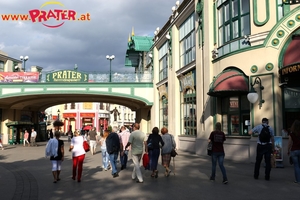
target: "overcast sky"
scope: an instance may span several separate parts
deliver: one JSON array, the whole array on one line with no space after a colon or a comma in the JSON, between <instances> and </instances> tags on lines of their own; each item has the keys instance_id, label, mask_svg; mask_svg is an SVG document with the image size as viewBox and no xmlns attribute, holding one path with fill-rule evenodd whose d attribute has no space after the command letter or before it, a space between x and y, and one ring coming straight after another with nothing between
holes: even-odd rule
<instances>
[{"instance_id":1,"label":"overcast sky","mask_svg":"<svg viewBox=\"0 0 300 200\"><path fill-rule=\"evenodd\" d=\"M77 15L89 13L90 17L90 21L56 21L52 20L42 23L53 26L65 22L60 28L49 28L38 22L34 23L31 21L4 21L0 17L0 50L6 52L9 56L17 59L21 56L29 56L29 60L26 63L26 69L29 70L30 66L35 65L43 67L43 71L47 71L65 69L73 69L76 63L80 71L88 71L109 72L109 60L106 59L106 55L115 55L115 59L112 62L112 71L125 72L133 71L132 68L125 67L125 55L127 48L127 42L133 26L135 35L144 36L153 36L156 28L164 26L172 13L171 9L175 4L176 0L80 0L62 0L56 1L64 5L52 4L45 5L41 8L44 3L54 1L40 0L0 0L0 14L29 14L29 11L34 9L47 11L57 9L72 10L76 11Z\"/></svg>"}]
</instances>

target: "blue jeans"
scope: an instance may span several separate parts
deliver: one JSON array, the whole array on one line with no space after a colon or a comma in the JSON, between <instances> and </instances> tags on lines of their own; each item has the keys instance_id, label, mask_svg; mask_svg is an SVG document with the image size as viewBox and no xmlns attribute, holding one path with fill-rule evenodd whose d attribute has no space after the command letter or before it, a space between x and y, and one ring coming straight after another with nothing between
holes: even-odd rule
<instances>
[{"instance_id":1,"label":"blue jeans","mask_svg":"<svg viewBox=\"0 0 300 200\"><path fill-rule=\"evenodd\" d=\"M217 161L218 163L223 176L223 180L227 180L227 177L225 168L223 164L224 160L225 154L224 152L213 152L211 157L212 159L212 168L211 179L215 180L216 168Z\"/></svg>"},{"instance_id":2,"label":"blue jeans","mask_svg":"<svg viewBox=\"0 0 300 200\"><path fill-rule=\"evenodd\" d=\"M120 153L120 158L121 166L124 166L126 168L127 163L128 159L128 150L127 150L125 151L124 152L124 153L123 157Z\"/></svg>"},{"instance_id":3,"label":"blue jeans","mask_svg":"<svg viewBox=\"0 0 300 200\"><path fill-rule=\"evenodd\" d=\"M109 160L109 155L106 148L101 148L102 156L102 164L105 170L106 169L108 168Z\"/></svg>"},{"instance_id":4,"label":"blue jeans","mask_svg":"<svg viewBox=\"0 0 300 200\"><path fill-rule=\"evenodd\" d=\"M112 169L112 174L114 174L118 172L117 169L117 164L118 152L114 152L116 153L109 154L109 157Z\"/></svg>"},{"instance_id":5,"label":"blue jeans","mask_svg":"<svg viewBox=\"0 0 300 200\"><path fill-rule=\"evenodd\" d=\"M149 153L149 158L150 164L149 162L150 166L150 170L154 170L153 171L157 170L158 160L160 153L160 149L152 149L154 150L149 150L148 155Z\"/></svg>"},{"instance_id":6,"label":"blue jeans","mask_svg":"<svg viewBox=\"0 0 300 200\"><path fill-rule=\"evenodd\" d=\"M293 162L294 167L295 179L299 184L300 182L300 150L294 150L296 151L291 151L291 155Z\"/></svg>"}]
</instances>

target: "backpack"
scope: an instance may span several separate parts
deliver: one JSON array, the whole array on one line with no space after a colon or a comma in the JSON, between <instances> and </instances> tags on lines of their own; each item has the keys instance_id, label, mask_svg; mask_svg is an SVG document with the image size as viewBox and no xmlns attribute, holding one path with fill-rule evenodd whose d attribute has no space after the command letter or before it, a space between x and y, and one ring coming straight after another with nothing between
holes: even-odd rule
<instances>
[{"instance_id":1,"label":"backpack","mask_svg":"<svg viewBox=\"0 0 300 200\"><path fill-rule=\"evenodd\" d=\"M263 127L259 135L259 139L261 143L269 143L271 138L271 134L269 128L269 126L266 126L262 125Z\"/></svg>"}]
</instances>

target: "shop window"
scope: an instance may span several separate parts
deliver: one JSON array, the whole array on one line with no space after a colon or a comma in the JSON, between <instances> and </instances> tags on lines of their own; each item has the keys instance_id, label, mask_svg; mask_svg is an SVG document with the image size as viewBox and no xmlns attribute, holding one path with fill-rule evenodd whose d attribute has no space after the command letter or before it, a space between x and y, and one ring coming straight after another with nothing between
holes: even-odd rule
<instances>
[{"instance_id":1,"label":"shop window","mask_svg":"<svg viewBox=\"0 0 300 200\"><path fill-rule=\"evenodd\" d=\"M168 102L166 97L164 96L163 96L160 102L160 127L166 127L167 129L168 125Z\"/></svg>"},{"instance_id":2,"label":"shop window","mask_svg":"<svg viewBox=\"0 0 300 200\"><path fill-rule=\"evenodd\" d=\"M246 123L247 120L250 120L250 104L248 100L247 99L246 95L241 95L243 96L238 96L221 98L219 99L220 101L221 107L223 131L226 135L239 136L248 136L248 127Z\"/></svg>"},{"instance_id":3,"label":"shop window","mask_svg":"<svg viewBox=\"0 0 300 200\"><path fill-rule=\"evenodd\" d=\"M238 42L236 41L244 40L244 36L248 36L250 33L250 0L219 0L217 4L218 16L218 34L219 44L218 42L219 48L219 56L229 53L237 49L237 44L230 44L233 42ZM244 48L248 45L243 45L239 41L239 48ZM232 48L229 51L228 48Z\"/></svg>"},{"instance_id":4,"label":"shop window","mask_svg":"<svg viewBox=\"0 0 300 200\"><path fill-rule=\"evenodd\" d=\"M196 136L197 134L197 120L196 113L197 115L196 108L196 94L195 90L188 89L186 93L181 93L181 113L182 129L181 134L183 135L192 136Z\"/></svg>"},{"instance_id":5,"label":"shop window","mask_svg":"<svg viewBox=\"0 0 300 200\"><path fill-rule=\"evenodd\" d=\"M100 110L104 110L104 103L100 103Z\"/></svg>"}]
</instances>

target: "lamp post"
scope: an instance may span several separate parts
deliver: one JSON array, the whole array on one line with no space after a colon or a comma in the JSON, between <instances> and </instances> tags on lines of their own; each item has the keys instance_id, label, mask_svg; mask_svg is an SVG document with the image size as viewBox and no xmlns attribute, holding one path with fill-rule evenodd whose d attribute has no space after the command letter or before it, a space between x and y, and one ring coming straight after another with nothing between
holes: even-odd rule
<instances>
[{"instance_id":1,"label":"lamp post","mask_svg":"<svg viewBox=\"0 0 300 200\"><path fill-rule=\"evenodd\" d=\"M259 99L257 98L260 97L259 105L261 109L262 105L262 103L266 102L262 99L262 91L264 88L264 86L262 86L261 79L259 77L255 77L254 82L249 84L251 84L251 89L248 94L247 97L248 101L253 104L254 103ZM260 94L259 96L258 95L256 91L255 91L253 86L257 84L259 84Z\"/></svg>"},{"instance_id":2,"label":"lamp post","mask_svg":"<svg viewBox=\"0 0 300 200\"><path fill-rule=\"evenodd\" d=\"M60 120L60 110L59 109L57 110L58 116L58 120Z\"/></svg>"},{"instance_id":3,"label":"lamp post","mask_svg":"<svg viewBox=\"0 0 300 200\"><path fill-rule=\"evenodd\" d=\"M25 66L26 61L30 58L28 56L22 57L24 56L20 56L20 60L22 60L24 64L24 73L26 71Z\"/></svg>"},{"instance_id":4,"label":"lamp post","mask_svg":"<svg viewBox=\"0 0 300 200\"><path fill-rule=\"evenodd\" d=\"M108 55L106 56L107 60L110 60L110 71L109 78L109 82L111 82L111 64L112 60L116 57L113 55L110 56Z\"/></svg>"}]
</instances>

